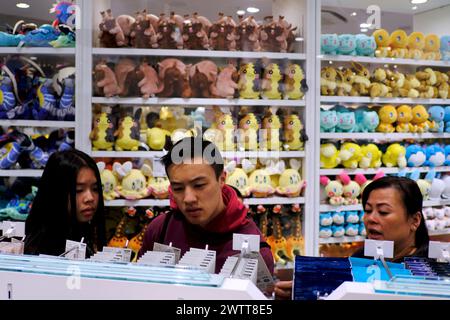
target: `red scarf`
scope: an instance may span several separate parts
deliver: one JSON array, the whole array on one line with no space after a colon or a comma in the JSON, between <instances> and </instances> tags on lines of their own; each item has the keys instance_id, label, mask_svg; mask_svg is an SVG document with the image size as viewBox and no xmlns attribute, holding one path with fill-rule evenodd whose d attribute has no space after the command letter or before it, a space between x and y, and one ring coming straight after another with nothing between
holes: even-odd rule
<instances>
[{"instance_id":1,"label":"red scarf","mask_svg":"<svg viewBox=\"0 0 450 320\"><path fill-rule=\"evenodd\" d=\"M246 218L247 214L247 209L244 205L238 198L236 193L234 189L229 186L225 184L222 190L222 195L223 201L225 205L225 211L214 218L204 229L210 232L220 233L224 233L231 232L244 225L250 221ZM169 187L169 192L170 208L174 210L179 210L178 207L173 198L171 187Z\"/></svg>"}]
</instances>

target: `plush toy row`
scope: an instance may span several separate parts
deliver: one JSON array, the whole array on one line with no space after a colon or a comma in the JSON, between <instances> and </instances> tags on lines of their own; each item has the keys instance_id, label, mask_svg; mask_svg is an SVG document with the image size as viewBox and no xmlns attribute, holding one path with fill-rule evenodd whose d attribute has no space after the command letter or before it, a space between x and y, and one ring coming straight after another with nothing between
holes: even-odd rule
<instances>
[{"instance_id":1,"label":"plush toy row","mask_svg":"<svg viewBox=\"0 0 450 320\"><path fill-rule=\"evenodd\" d=\"M321 54L342 55L380 57L384 58L388 57L406 59L445 60L450 60L450 36L443 36L440 38L434 34L430 34L426 36L420 32L413 32L408 36L404 30L396 30L390 34L385 29L377 29L371 37L364 34L343 34L339 35L335 34L325 34L321 35Z\"/></svg>"},{"instance_id":2,"label":"plush toy row","mask_svg":"<svg viewBox=\"0 0 450 320\"><path fill-rule=\"evenodd\" d=\"M51 25L49 24L44 24L39 27L33 23L26 23L22 20L18 21L14 27L8 27L6 32L0 32L0 47L14 47L18 46L37 47L53 47L57 48L62 47L75 47L75 34L74 30L75 22L75 14L74 3L67 1L60 1L54 5L50 11L50 13L56 13L56 18Z\"/></svg>"},{"instance_id":3,"label":"plush toy row","mask_svg":"<svg viewBox=\"0 0 450 320\"><path fill-rule=\"evenodd\" d=\"M285 65L270 63L263 65L259 63L245 63L240 65L238 70L233 63L223 67L218 67L213 61L204 60L194 64L185 64L180 60L173 58L167 58L153 66L145 60L139 63L129 58L122 58L115 64L101 60L94 68L94 95L109 97L118 95L124 97L135 97L140 96L147 98L155 96L162 97L205 98L234 98L238 97L248 99L302 99L307 88L303 71L300 65L289 63Z\"/></svg>"},{"instance_id":4,"label":"plush toy row","mask_svg":"<svg viewBox=\"0 0 450 320\"><path fill-rule=\"evenodd\" d=\"M422 105L417 105L413 107L407 105L403 105L396 107L392 105L387 105L377 108L365 106L364 105L357 108L347 108L341 105L336 105L328 110L321 109L320 118L320 126L321 132L375 132L391 133L396 132L403 133L446 132L450 132L450 106L431 106L428 110Z\"/></svg>"},{"instance_id":5,"label":"plush toy row","mask_svg":"<svg viewBox=\"0 0 450 320\"><path fill-rule=\"evenodd\" d=\"M426 220L426 225L429 231L440 230L444 230L450 228L450 206L445 206L443 207L428 207L423 209L423 214Z\"/></svg>"},{"instance_id":6,"label":"plush toy row","mask_svg":"<svg viewBox=\"0 0 450 320\"><path fill-rule=\"evenodd\" d=\"M220 13L218 20L213 23L205 17L195 13L191 16L187 15L183 17L173 12L168 16L162 14L158 17L153 14L148 14L146 10L136 13L135 17L123 14L114 19L113 12L109 9L101 12L102 20L99 26L100 31L99 38L101 46L109 48L122 47L171 49L249 51L290 52L294 52L295 29L280 15L277 20L270 16L266 17L263 24L259 24L252 15L248 17L239 16L239 23L235 22L232 17Z\"/></svg>"},{"instance_id":7,"label":"plush toy row","mask_svg":"<svg viewBox=\"0 0 450 320\"><path fill-rule=\"evenodd\" d=\"M380 145L369 143L361 146L353 142L345 142L340 145L340 149L338 150L335 143L321 143L320 152L320 160L321 168L328 169L337 168L340 164L345 168L352 169L361 168L365 169L370 168L379 168L382 164L386 167L398 167L398 168L427 166L432 167L437 167L450 165L450 145L443 145L435 144L422 146L418 144L403 145L399 143Z\"/></svg>"},{"instance_id":8,"label":"plush toy row","mask_svg":"<svg viewBox=\"0 0 450 320\"><path fill-rule=\"evenodd\" d=\"M100 106L94 111L93 126L90 136L92 142L93 150L113 150L113 148L118 151L159 150L167 149L172 144L187 136L196 136L203 125L202 119L198 120L194 115L188 117L183 114L175 117L166 106L162 108L158 119L154 119L155 113L150 113L146 115L147 130L140 131L140 121L142 109L137 109L134 114L126 113L119 115L110 108ZM243 108L237 129L232 115L215 108L213 122L203 134L205 139L216 144L221 151L256 151L302 150L307 139L303 125L297 114L285 114L281 121L279 116L268 109L260 121L258 116L250 112L246 112L247 108ZM141 141L141 136L147 137ZM192 126L192 129L184 129Z\"/></svg>"},{"instance_id":9,"label":"plush toy row","mask_svg":"<svg viewBox=\"0 0 450 320\"><path fill-rule=\"evenodd\" d=\"M22 221L26 220L31 209L32 203L34 199L38 189L36 186L31 186L31 191L27 194L22 196L18 194L13 194L8 197L11 192L13 190L2 190L2 198L6 198L0 200L1 204L0 211L0 221L5 220ZM7 197L10 199L6 199ZM14 183L13 186L14 189Z\"/></svg>"},{"instance_id":10,"label":"plush toy row","mask_svg":"<svg viewBox=\"0 0 450 320\"><path fill-rule=\"evenodd\" d=\"M450 95L450 86L449 82L450 70L446 73L435 70L431 68L425 68L412 74L404 74L398 71L379 67L372 72L360 63L352 62L352 68L336 68L329 66L321 68L321 96L369 96L372 98L380 97L395 98L399 97L412 98L424 98L429 99L434 98L447 99Z\"/></svg>"},{"instance_id":11,"label":"plush toy row","mask_svg":"<svg viewBox=\"0 0 450 320\"><path fill-rule=\"evenodd\" d=\"M31 137L16 130L12 130L5 133L0 136L0 169L24 169L28 168L35 169L40 169L44 168L50 155L54 152L70 149L74 147L74 130L69 130L65 132L62 130L58 130L54 131L47 136L39 135Z\"/></svg>"},{"instance_id":12,"label":"plush toy row","mask_svg":"<svg viewBox=\"0 0 450 320\"><path fill-rule=\"evenodd\" d=\"M358 236L366 237L366 230L364 225L363 220L364 211L333 211L320 213L320 222L319 237L325 239L332 237L338 238L340 237L347 236L351 237Z\"/></svg>"}]
</instances>

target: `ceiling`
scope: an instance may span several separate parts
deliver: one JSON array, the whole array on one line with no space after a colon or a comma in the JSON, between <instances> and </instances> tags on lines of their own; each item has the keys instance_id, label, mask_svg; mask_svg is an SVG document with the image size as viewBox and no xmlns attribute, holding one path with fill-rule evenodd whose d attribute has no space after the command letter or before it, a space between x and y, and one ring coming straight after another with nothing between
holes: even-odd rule
<instances>
[{"instance_id":1,"label":"ceiling","mask_svg":"<svg viewBox=\"0 0 450 320\"><path fill-rule=\"evenodd\" d=\"M412 5L409 0L322 0L323 5L336 7L347 8L365 9L369 6L375 4L379 6L383 12L388 12L407 13L416 14L446 6L450 6L450 0L428 0L428 2L424 4L419 4L417 10L412 10Z\"/></svg>"}]
</instances>

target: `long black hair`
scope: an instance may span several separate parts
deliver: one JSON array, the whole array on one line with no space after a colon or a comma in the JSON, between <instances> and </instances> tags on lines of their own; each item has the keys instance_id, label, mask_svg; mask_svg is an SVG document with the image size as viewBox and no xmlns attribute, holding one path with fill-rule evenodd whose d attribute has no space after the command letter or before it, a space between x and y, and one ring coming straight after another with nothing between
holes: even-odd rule
<instances>
[{"instance_id":1,"label":"long black hair","mask_svg":"<svg viewBox=\"0 0 450 320\"><path fill-rule=\"evenodd\" d=\"M53 153L49 158L39 183L39 188L26 221L25 230L26 235L25 242L25 254L44 254L59 255L65 251L65 243L67 239L78 241L84 236L88 255L94 254L92 251L100 250L105 244L105 225L103 197L100 174L95 161L86 154L75 149ZM97 209L90 223L79 223L76 216L76 186L78 174L82 168L88 168L93 170L97 181L97 187L99 199Z\"/></svg>"},{"instance_id":2,"label":"long black hair","mask_svg":"<svg viewBox=\"0 0 450 320\"><path fill-rule=\"evenodd\" d=\"M400 193L403 204L406 209L407 215L409 217L413 217L418 212L420 212L421 218L420 224L416 232L415 243L416 248L421 248L428 245L429 241L429 236L422 210L423 204L423 197L419 187L415 181L404 177L387 176L370 182L365 188L362 195L362 203L364 209L371 192L378 189L394 188Z\"/></svg>"}]
</instances>

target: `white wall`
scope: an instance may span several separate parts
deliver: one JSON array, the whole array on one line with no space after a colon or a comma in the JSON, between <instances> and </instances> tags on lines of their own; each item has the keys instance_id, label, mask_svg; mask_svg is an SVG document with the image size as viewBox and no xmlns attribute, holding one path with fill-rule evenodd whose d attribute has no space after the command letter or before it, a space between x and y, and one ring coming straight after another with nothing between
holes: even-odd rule
<instances>
[{"instance_id":1,"label":"white wall","mask_svg":"<svg viewBox=\"0 0 450 320\"><path fill-rule=\"evenodd\" d=\"M414 30L419 31L425 34L434 33L440 36L446 35L450 35L450 5L445 7L437 9L427 12L415 15L414 18Z\"/></svg>"}]
</instances>

